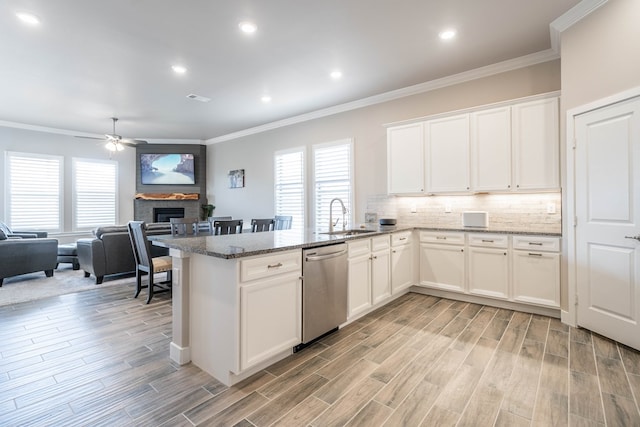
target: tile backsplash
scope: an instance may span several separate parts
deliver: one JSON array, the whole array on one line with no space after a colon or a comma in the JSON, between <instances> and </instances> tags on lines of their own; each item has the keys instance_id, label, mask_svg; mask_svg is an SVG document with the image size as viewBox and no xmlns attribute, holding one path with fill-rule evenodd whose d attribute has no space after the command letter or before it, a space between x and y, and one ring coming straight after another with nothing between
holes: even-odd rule
<instances>
[{"instance_id":1,"label":"tile backsplash","mask_svg":"<svg viewBox=\"0 0 640 427\"><path fill-rule=\"evenodd\" d=\"M395 218L402 224L420 226L447 227L457 228L462 226L462 211L488 211L489 227L506 231L523 231L561 233L561 195L558 191L553 193L513 194L494 194L406 197L383 195L375 195L367 197L366 213L376 213L378 218Z\"/></svg>"}]
</instances>

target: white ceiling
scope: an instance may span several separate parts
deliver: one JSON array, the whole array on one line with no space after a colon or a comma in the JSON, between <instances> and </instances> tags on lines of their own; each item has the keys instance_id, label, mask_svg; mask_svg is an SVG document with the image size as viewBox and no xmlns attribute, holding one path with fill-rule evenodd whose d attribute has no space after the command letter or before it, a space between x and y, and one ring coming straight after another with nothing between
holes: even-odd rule
<instances>
[{"instance_id":1,"label":"white ceiling","mask_svg":"<svg viewBox=\"0 0 640 427\"><path fill-rule=\"evenodd\" d=\"M111 132L111 116L119 117L117 132L126 137L148 139L210 139L317 110L327 108L545 50L551 48L549 24L580 1L574 0L191 0L1 0L0 5L0 121L99 134ZM38 16L42 24L30 28L16 19L15 12L28 11ZM238 30L239 21L253 20L259 29L250 37ZM442 42L437 33L451 26L459 32L455 40ZM170 66L179 63L189 68L185 75L175 75ZM191 93L211 98L211 103L202 103L185 98ZM333 81L328 74L337 67L344 73L340 81ZM271 104L263 104L260 99L265 94L272 96Z\"/></svg>"}]
</instances>

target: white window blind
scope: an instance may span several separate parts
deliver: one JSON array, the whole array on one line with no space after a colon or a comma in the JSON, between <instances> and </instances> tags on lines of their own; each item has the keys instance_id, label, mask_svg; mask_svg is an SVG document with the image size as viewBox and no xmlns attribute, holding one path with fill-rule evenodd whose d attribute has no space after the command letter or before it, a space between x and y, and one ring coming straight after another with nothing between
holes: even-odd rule
<instances>
[{"instance_id":1,"label":"white window blind","mask_svg":"<svg viewBox=\"0 0 640 427\"><path fill-rule=\"evenodd\" d=\"M314 194L315 228L319 230L325 230L329 228L330 217L329 206L332 199L340 197L348 211L345 220L345 227L350 228L352 212L352 145L351 140L344 140L331 143L313 146L314 172ZM333 220L342 219L342 207L338 202L334 202ZM342 229L343 225L340 221L337 225L337 229Z\"/></svg>"},{"instance_id":2,"label":"white window blind","mask_svg":"<svg viewBox=\"0 0 640 427\"><path fill-rule=\"evenodd\" d=\"M5 220L14 230L40 230L53 232L62 231L62 184L63 158L59 156L40 155L28 153L6 152L5 157L5 177L6 183L5 198L6 202L5 213Z\"/></svg>"},{"instance_id":3,"label":"white window blind","mask_svg":"<svg viewBox=\"0 0 640 427\"><path fill-rule=\"evenodd\" d=\"M304 163L305 153L304 149L297 149L293 151L288 151L276 152L274 157L275 163L274 167L275 175L274 179L275 185L275 215L292 215L292 229L302 230L305 226L305 172Z\"/></svg>"},{"instance_id":4,"label":"white window blind","mask_svg":"<svg viewBox=\"0 0 640 427\"><path fill-rule=\"evenodd\" d=\"M117 162L74 158L73 163L73 230L86 230L100 226L117 224Z\"/></svg>"}]
</instances>

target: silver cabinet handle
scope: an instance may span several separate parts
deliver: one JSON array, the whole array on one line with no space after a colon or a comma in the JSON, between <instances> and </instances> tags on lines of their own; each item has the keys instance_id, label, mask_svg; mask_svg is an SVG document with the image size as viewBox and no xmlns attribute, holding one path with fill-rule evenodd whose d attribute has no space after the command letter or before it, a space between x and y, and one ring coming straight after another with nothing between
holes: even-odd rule
<instances>
[{"instance_id":1,"label":"silver cabinet handle","mask_svg":"<svg viewBox=\"0 0 640 427\"><path fill-rule=\"evenodd\" d=\"M398 240L402 241L403 240L407 240L407 237L403 237L398 239Z\"/></svg>"},{"instance_id":2,"label":"silver cabinet handle","mask_svg":"<svg viewBox=\"0 0 640 427\"><path fill-rule=\"evenodd\" d=\"M441 240L445 240L448 238L446 237L436 236L436 239Z\"/></svg>"},{"instance_id":3,"label":"silver cabinet handle","mask_svg":"<svg viewBox=\"0 0 640 427\"><path fill-rule=\"evenodd\" d=\"M271 265L268 265L267 268L270 269L275 268L279 268L283 266L283 264L279 262L279 263Z\"/></svg>"},{"instance_id":4,"label":"silver cabinet handle","mask_svg":"<svg viewBox=\"0 0 640 427\"><path fill-rule=\"evenodd\" d=\"M494 240L482 239L481 241L485 243L494 243Z\"/></svg>"},{"instance_id":5,"label":"silver cabinet handle","mask_svg":"<svg viewBox=\"0 0 640 427\"><path fill-rule=\"evenodd\" d=\"M544 244L540 242L529 242L528 244L530 245L541 246Z\"/></svg>"},{"instance_id":6,"label":"silver cabinet handle","mask_svg":"<svg viewBox=\"0 0 640 427\"><path fill-rule=\"evenodd\" d=\"M626 239L634 239L640 241L640 235L635 235L637 236L625 236Z\"/></svg>"},{"instance_id":7,"label":"silver cabinet handle","mask_svg":"<svg viewBox=\"0 0 640 427\"><path fill-rule=\"evenodd\" d=\"M529 256L533 256L542 257L543 255L539 253L528 253Z\"/></svg>"}]
</instances>

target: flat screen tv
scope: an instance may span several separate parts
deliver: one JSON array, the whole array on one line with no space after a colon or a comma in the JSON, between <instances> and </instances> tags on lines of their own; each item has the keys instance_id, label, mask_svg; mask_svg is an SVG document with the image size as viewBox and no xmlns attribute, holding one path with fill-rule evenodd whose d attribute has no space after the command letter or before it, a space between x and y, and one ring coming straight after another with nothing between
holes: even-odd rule
<instances>
[{"instance_id":1,"label":"flat screen tv","mask_svg":"<svg viewBox=\"0 0 640 427\"><path fill-rule=\"evenodd\" d=\"M140 161L141 184L148 185L170 185L174 184L179 185L184 185L195 184L194 163L194 154L140 154Z\"/></svg>"}]
</instances>

